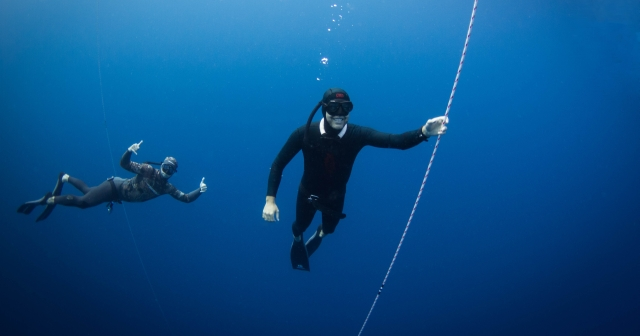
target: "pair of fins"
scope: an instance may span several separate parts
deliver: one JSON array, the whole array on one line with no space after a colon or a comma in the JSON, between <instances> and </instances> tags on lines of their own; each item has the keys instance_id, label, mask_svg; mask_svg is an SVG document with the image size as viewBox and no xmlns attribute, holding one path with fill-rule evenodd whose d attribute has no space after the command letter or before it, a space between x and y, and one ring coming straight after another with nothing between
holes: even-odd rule
<instances>
[{"instance_id":1,"label":"pair of fins","mask_svg":"<svg viewBox=\"0 0 640 336\"><path fill-rule=\"evenodd\" d=\"M48 217L52 212L57 204L47 204L47 199L53 196L60 196L62 190L63 184L62 178L65 173L61 172L58 177L57 182L54 188L53 192L48 192L40 199L24 203L18 208L17 212L22 213L26 215L30 214L36 207L41 205L45 205L45 209L36 220L36 222L42 221Z\"/></svg>"},{"instance_id":2,"label":"pair of fins","mask_svg":"<svg viewBox=\"0 0 640 336\"><path fill-rule=\"evenodd\" d=\"M322 240L317 231L305 244L301 236L299 241L294 239L291 248L290 256L291 258L292 268L296 270L310 271L309 258L317 249L322 241Z\"/></svg>"}]
</instances>

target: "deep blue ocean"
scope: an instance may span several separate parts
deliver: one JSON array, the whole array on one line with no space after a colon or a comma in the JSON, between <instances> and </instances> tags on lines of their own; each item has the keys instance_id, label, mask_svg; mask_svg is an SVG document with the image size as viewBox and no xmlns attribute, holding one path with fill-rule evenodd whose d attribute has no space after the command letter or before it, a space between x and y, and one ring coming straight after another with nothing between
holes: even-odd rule
<instances>
[{"instance_id":1,"label":"deep blue ocean","mask_svg":"<svg viewBox=\"0 0 640 336\"><path fill-rule=\"evenodd\" d=\"M261 219L270 165L293 130L305 123L311 110L330 86L346 89L355 105L349 122L394 134L416 129L429 119L444 114L459 62L473 5L473 0L430 1L408 0L386 1L132 1L6 0L0 2L0 214L0 335L357 335L384 278L415 201L436 139L405 151L367 147L358 156L349 185L344 212L348 215L311 258L311 273L292 270L289 260L296 192L302 172L302 153L286 167L277 199L281 221L270 224ZM465 63L450 114L449 130L442 140L419 206L397 260L363 335L640 335L640 2L635 0L539 1L480 1ZM103 204L87 210L58 206L46 221L34 223L42 208L27 216L15 212L18 206L51 190L61 170L94 186L111 176L133 177L117 164L128 146L143 140L135 162L178 158L180 169L170 182L185 193L196 189L204 176L209 190L194 203L184 204L166 195L145 203L117 204L110 215ZM321 216L317 216L305 237L310 237ZM70 184L62 192L80 194Z\"/></svg>"}]
</instances>

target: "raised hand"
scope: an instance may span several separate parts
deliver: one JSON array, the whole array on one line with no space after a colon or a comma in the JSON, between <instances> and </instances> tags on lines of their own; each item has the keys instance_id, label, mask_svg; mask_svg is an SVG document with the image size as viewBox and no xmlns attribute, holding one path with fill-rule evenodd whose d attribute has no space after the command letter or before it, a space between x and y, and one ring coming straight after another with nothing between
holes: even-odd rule
<instances>
[{"instance_id":1,"label":"raised hand","mask_svg":"<svg viewBox=\"0 0 640 336\"><path fill-rule=\"evenodd\" d=\"M200 183L200 192L203 193L207 191L207 186L204 182L204 179L206 178L203 177Z\"/></svg>"},{"instance_id":2,"label":"raised hand","mask_svg":"<svg viewBox=\"0 0 640 336\"><path fill-rule=\"evenodd\" d=\"M131 152L132 152L137 155L137 150L139 150L141 143L142 145L143 140L142 139L139 143L135 143L128 148L128 151Z\"/></svg>"}]
</instances>

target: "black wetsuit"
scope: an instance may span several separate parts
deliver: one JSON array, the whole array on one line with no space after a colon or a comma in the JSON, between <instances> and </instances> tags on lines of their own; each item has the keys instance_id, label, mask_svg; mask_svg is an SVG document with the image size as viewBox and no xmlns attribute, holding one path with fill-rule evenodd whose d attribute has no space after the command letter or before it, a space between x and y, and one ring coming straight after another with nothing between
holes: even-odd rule
<instances>
[{"instance_id":1,"label":"black wetsuit","mask_svg":"<svg viewBox=\"0 0 640 336\"><path fill-rule=\"evenodd\" d=\"M55 197L55 204L78 207L82 209L92 207L107 202L142 202L167 194L180 201L187 203L195 201L201 193L199 188L187 194L180 191L170 183L167 179L163 178L159 170L154 168L148 164L142 164L130 161L132 152L126 151L122 157L120 163L121 167L136 174L135 178L125 179L117 177L108 180L95 187L88 187L83 181L70 176L68 182L82 192L84 196L64 195Z\"/></svg>"},{"instance_id":2,"label":"black wetsuit","mask_svg":"<svg viewBox=\"0 0 640 336\"><path fill-rule=\"evenodd\" d=\"M346 188L356 156L364 146L371 146L381 148L409 149L428 139L420 129L400 134L390 134L377 131L373 129L352 124L346 125L347 129L342 138L325 122L325 134L321 135L318 121L310 125L307 144L304 140L305 126L296 129L291 135L272 164L268 184L267 196L276 196L284 168L301 149L304 157L304 171L298 191L296 207L296 219L292 226L293 235L299 236L308 228L318 208L308 201L310 195L318 195L318 203L332 211L323 211L322 218L322 223L318 230L322 229L326 234L333 233L340 219L338 215L342 213Z\"/></svg>"}]
</instances>

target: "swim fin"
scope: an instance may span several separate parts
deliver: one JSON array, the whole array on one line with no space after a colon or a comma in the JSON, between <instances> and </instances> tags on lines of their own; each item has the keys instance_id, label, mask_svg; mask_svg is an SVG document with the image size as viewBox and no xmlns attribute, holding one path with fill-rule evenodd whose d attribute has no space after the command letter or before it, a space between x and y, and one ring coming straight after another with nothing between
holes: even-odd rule
<instances>
[{"instance_id":1,"label":"swim fin","mask_svg":"<svg viewBox=\"0 0 640 336\"><path fill-rule=\"evenodd\" d=\"M292 244L290 253L291 261L293 269L306 271L310 271L309 261L306 247L304 241L302 238L298 241L294 240Z\"/></svg>"},{"instance_id":2,"label":"swim fin","mask_svg":"<svg viewBox=\"0 0 640 336\"><path fill-rule=\"evenodd\" d=\"M27 215L31 213L35 207L36 207L40 205L45 205L48 198L52 196L52 192L48 192L40 199L28 202L25 203L20 206L17 211L19 213L23 213Z\"/></svg>"},{"instance_id":3,"label":"swim fin","mask_svg":"<svg viewBox=\"0 0 640 336\"><path fill-rule=\"evenodd\" d=\"M45 219L51 214L54 209L56 205L57 204L46 204L46 206L44 210L36 220L36 223ZM62 179L64 175L64 172L60 172L62 173L59 173L58 179L53 191L52 196L60 196L64 183L63 183Z\"/></svg>"},{"instance_id":4,"label":"swim fin","mask_svg":"<svg viewBox=\"0 0 640 336\"><path fill-rule=\"evenodd\" d=\"M27 215L31 213L36 206L40 205L40 201L43 199L39 199L39 200L27 202L21 205L17 210L18 213L23 213Z\"/></svg>"},{"instance_id":5,"label":"swim fin","mask_svg":"<svg viewBox=\"0 0 640 336\"><path fill-rule=\"evenodd\" d=\"M320 245L322 241L322 239L319 234L317 230L312 237L306 242L306 249L309 257L317 250Z\"/></svg>"}]
</instances>

